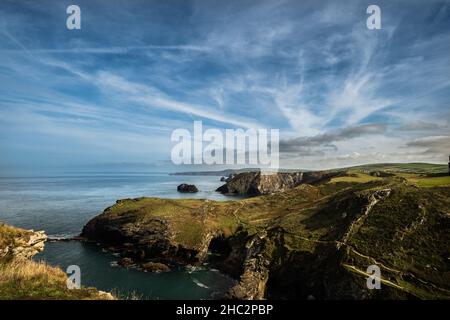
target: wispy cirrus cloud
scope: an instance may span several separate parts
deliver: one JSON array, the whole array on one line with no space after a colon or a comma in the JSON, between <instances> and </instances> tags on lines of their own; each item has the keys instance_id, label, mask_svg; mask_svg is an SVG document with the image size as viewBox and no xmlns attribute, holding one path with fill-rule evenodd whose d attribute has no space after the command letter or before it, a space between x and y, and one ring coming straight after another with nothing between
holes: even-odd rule
<instances>
[{"instance_id":1,"label":"wispy cirrus cloud","mask_svg":"<svg viewBox=\"0 0 450 320\"><path fill-rule=\"evenodd\" d=\"M10 157L21 158L19 146L31 146L51 135L53 151L70 143L74 154L91 154L93 159L110 158L113 151L119 159L127 156L119 150L129 150L133 140L147 146L146 137L152 137L154 149L136 155L136 162L168 159L169 132L178 127L190 128L194 120L203 120L206 126L240 128L263 127L281 129L282 167L318 168L376 161L439 161L447 151L443 142L427 141L427 137L448 136L448 112L450 101L450 30L448 25L450 10L447 1L391 1L382 4L383 30L371 31L365 27L366 7L359 1L266 1L250 2L182 1L170 7L158 1L113 2L106 11L100 1L81 1L83 24L81 32L64 30L64 4L44 0L38 4L26 1L6 1L0 10L0 109L3 117L1 148L17 150ZM109 145L108 152L95 147L103 143ZM427 149L422 143L434 145Z\"/></svg>"},{"instance_id":2,"label":"wispy cirrus cloud","mask_svg":"<svg viewBox=\"0 0 450 320\"><path fill-rule=\"evenodd\" d=\"M0 49L2 51L6 53L19 53L25 50L34 54L38 53L57 54L108 54L119 55L132 54L136 52L157 51L184 51L203 52L207 52L211 50L211 48L192 45L157 45L135 46L113 47L83 47L61 48L26 48L21 44L20 44L11 36L7 34L10 39L20 46L20 49Z\"/></svg>"}]
</instances>

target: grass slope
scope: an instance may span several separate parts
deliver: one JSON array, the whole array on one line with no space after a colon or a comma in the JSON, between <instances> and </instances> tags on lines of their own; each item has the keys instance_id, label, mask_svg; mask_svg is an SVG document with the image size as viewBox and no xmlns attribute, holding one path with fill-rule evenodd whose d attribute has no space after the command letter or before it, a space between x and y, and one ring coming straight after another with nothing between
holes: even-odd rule
<instances>
[{"instance_id":1,"label":"grass slope","mask_svg":"<svg viewBox=\"0 0 450 320\"><path fill-rule=\"evenodd\" d=\"M126 219L128 224L146 222L156 217L167 221L177 242L185 247L194 247L202 242L202 236L211 230L221 234L226 238L243 231L249 236L256 234L266 234L266 252L261 254L271 261L267 297L288 298L306 298L312 291L316 297L345 298L350 290L354 296L362 297L360 292L365 290L366 268L373 263L381 267L384 290L365 293L376 298L393 298L450 299L449 251L450 241L450 182L447 177L434 175L442 170L442 166L418 164L403 165L378 165L353 168L337 177L317 185L301 185L285 192L230 202L219 202L204 200L171 200L148 198L121 201L102 215L104 219ZM393 175L382 176L372 173L381 169L389 171Z\"/></svg>"},{"instance_id":2,"label":"grass slope","mask_svg":"<svg viewBox=\"0 0 450 320\"><path fill-rule=\"evenodd\" d=\"M25 244L33 232L14 227L4 224L0 224L0 251L4 253L0 257L0 300L32 299L30 300L43 299L74 300L85 299L104 299L108 300L113 297L109 294L100 292L93 288L85 288L68 290L66 283L68 277L61 269L50 266L43 262L37 262L27 259L21 258L17 258L11 255L11 248L16 248ZM8 247L8 252L5 251Z\"/></svg>"}]
</instances>

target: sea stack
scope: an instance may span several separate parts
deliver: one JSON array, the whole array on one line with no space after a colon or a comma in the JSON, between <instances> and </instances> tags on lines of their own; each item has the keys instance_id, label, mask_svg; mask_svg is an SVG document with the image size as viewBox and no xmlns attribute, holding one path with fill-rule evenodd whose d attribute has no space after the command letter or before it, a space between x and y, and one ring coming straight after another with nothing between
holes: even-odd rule
<instances>
[{"instance_id":1,"label":"sea stack","mask_svg":"<svg viewBox=\"0 0 450 320\"><path fill-rule=\"evenodd\" d=\"M177 191L183 193L194 193L198 192L198 188L194 185L189 185L191 184L182 183L184 184L180 184L177 188Z\"/></svg>"}]
</instances>

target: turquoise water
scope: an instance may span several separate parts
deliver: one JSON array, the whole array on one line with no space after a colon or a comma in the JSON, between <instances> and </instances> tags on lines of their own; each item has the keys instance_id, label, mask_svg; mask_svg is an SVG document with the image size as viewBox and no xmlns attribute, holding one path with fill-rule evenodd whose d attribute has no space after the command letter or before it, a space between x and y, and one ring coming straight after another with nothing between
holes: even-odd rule
<instances>
[{"instance_id":1,"label":"turquoise water","mask_svg":"<svg viewBox=\"0 0 450 320\"><path fill-rule=\"evenodd\" d=\"M85 223L111 205L118 199L146 196L173 198L204 198L218 200L233 200L213 191L222 184L218 177L174 176L158 173L148 173L128 174L101 174L63 175L44 177L32 177L0 178L0 220L12 225L28 229L43 230L51 237L67 237L78 235ZM70 265L78 265L81 269L81 281L83 286L93 286L106 291L113 291L124 296L137 296L144 299L213 299L220 296L234 281L213 269L209 269L207 265L195 270L185 268L165 273L147 273L132 269L126 269L115 266L117 257L104 251L96 245L77 242L48 242L44 251L35 257L39 260L44 260L53 265L57 265L65 269ZM175 188L182 182L195 184L201 190L195 194L179 194Z\"/></svg>"}]
</instances>

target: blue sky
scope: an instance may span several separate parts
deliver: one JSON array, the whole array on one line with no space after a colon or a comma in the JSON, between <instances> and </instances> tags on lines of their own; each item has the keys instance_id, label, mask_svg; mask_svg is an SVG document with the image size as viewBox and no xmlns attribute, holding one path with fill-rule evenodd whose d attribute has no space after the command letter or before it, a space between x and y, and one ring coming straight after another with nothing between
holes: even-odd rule
<instances>
[{"instance_id":1,"label":"blue sky","mask_svg":"<svg viewBox=\"0 0 450 320\"><path fill-rule=\"evenodd\" d=\"M246 128L259 127L280 129L281 166L295 168L328 168L375 162L405 162L422 161L443 163L450 152L450 1L201 1L16 1L0 0L0 171L4 173L30 168L116 165L123 163L165 168L170 164L171 132L177 128L192 129L193 120L202 120L205 126L213 128ZM81 7L81 30L66 30L66 7L75 3ZM372 3L381 7L382 30L368 30L366 9Z\"/></svg>"}]
</instances>

